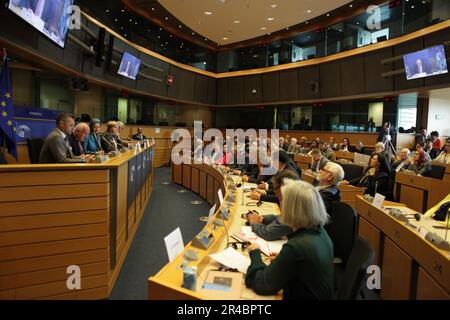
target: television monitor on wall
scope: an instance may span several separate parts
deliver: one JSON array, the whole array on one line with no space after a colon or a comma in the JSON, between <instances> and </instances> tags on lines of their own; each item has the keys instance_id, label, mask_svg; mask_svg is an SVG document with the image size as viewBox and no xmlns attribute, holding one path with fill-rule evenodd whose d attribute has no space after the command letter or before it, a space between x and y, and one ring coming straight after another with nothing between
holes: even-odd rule
<instances>
[{"instance_id":1,"label":"television monitor on wall","mask_svg":"<svg viewBox=\"0 0 450 320\"><path fill-rule=\"evenodd\" d=\"M73 0L10 0L8 7L10 10L23 19L62 48L64 48L69 26L72 10Z\"/></svg>"},{"instance_id":2,"label":"television monitor on wall","mask_svg":"<svg viewBox=\"0 0 450 320\"><path fill-rule=\"evenodd\" d=\"M405 68L407 80L422 78L432 76L448 73L445 50L443 45L440 45L432 47L414 53L408 54L403 57Z\"/></svg>"},{"instance_id":3,"label":"television monitor on wall","mask_svg":"<svg viewBox=\"0 0 450 320\"><path fill-rule=\"evenodd\" d=\"M136 80L137 75L140 67L141 61L141 60L136 57L125 51L122 57L118 72L120 75Z\"/></svg>"}]
</instances>

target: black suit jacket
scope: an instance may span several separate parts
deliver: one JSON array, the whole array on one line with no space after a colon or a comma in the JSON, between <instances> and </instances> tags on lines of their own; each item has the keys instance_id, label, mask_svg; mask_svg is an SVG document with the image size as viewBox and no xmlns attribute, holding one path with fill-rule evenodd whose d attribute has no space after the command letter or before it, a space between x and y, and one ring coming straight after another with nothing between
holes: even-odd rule
<instances>
[{"instance_id":1,"label":"black suit jacket","mask_svg":"<svg viewBox=\"0 0 450 320\"><path fill-rule=\"evenodd\" d=\"M134 134L132 137L133 140L144 140L148 138L144 135L140 134Z\"/></svg>"},{"instance_id":2,"label":"black suit jacket","mask_svg":"<svg viewBox=\"0 0 450 320\"><path fill-rule=\"evenodd\" d=\"M85 153L81 150L75 135L72 133L71 135L67 136L67 138L69 142L69 144L72 149L72 151L75 156L79 156Z\"/></svg>"},{"instance_id":3,"label":"black suit jacket","mask_svg":"<svg viewBox=\"0 0 450 320\"><path fill-rule=\"evenodd\" d=\"M340 201L341 197L340 192L341 191L334 186L328 186L328 187L320 189L319 188L319 193L321 196L325 206L327 212L329 213L331 212L332 202L335 201Z\"/></svg>"}]
</instances>

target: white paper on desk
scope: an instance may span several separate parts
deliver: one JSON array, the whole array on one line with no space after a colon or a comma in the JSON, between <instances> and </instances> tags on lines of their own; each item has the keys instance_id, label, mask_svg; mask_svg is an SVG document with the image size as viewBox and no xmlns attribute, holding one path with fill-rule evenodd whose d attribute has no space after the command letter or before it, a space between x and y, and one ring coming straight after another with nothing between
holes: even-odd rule
<instances>
[{"instance_id":1,"label":"white paper on desk","mask_svg":"<svg viewBox=\"0 0 450 320\"><path fill-rule=\"evenodd\" d=\"M212 259L229 268L236 269L240 272L245 274L251 262L249 258L244 256L236 250L231 247L220 253L212 254L210 256Z\"/></svg>"},{"instance_id":2,"label":"white paper on desk","mask_svg":"<svg viewBox=\"0 0 450 320\"><path fill-rule=\"evenodd\" d=\"M168 254L169 260L171 263L184 249L184 244L180 228L178 228L164 238L165 246L166 244L166 249Z\"/></svg>"},{"instance_id":3,"label":"white paper on desk","mask_svg":"<svg viewBox=\"0 0 450 320\"><path fill-rule=\"evenodd\" d=\"M212 220L213 216L216 210L216 204L214 204L211 208L209 212L208 221L208 225Z\"/></svg>"},{"instance_id":4,"label":"white paper on desk","mask_svg":"<svg viewBox=\"0 0 450 320\"><path fill-rule=\"evenodd\" d=\"M257 234L253 232L251 227L249 226L242 226L241 232L243 233L246 239L251 240L256 240L258 238Z\"/></svg>"},{"instance_id":5,"label":"white paper on desk","mask_svg":"<svg viewBox=\"0 0 450 320\"><path fill-rule=\"evenodd\" d=\"M374 198L373 205L378 208L381 209L383 208L383 204L385 199L385 196L381 195L382 194L377 193Z\"/></svg>"},{"instance_id":6,"label":"white paper on desk","mask_svg":"<svg viewBox=\"0 0 450 320\"><path fill-rule=\"evenodd\" d=\"M265 255L270 256L271 253L279 254L279 253L282 249L283 245L287 243L287 240L267 241L261 238L258 238L255 243L259 245L260 249Z\"/></svg>"},{"instance_id":7,"label":"white paper on desk","mask_svg":"<svg viewBox=\"0 0 450 320\"><path fill-rule=\"evenodd\" d=\"M250 190L256 187L254 186L242 186L242 190Z\"/></svg>"},{"instance_id":8,"label":"white paper on desk","mask_svg":"<svg viewBox=\"0 0 450 320\"><path fill-rule=\"evenodd\" d=\"M222 205L224 199L223 196L221 189L219 187L218 193L219 201L220 205Z\"/></svg>"}]
</instances>

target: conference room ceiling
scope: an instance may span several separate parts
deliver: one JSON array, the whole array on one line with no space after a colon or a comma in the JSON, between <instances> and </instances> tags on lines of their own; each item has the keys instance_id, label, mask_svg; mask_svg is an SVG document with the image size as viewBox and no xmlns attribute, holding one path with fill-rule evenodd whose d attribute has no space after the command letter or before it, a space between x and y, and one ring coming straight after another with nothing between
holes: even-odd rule
<instances>
[{"instance_id":1,"label":"conference room ceiling","mask_svg":"<svg viewBox=\"0 0 450 320\"><path fill-rule=\"evenodd\" d=\"M157 0L161 5L175 17L197 33L202 35L207 39L221 45L226 45L266 35L307 21L327 13L352 2L352 0L236 0ZM134 0L133 2L143 7L147 1L141 0Z\"/></svg>"}]
</instances>

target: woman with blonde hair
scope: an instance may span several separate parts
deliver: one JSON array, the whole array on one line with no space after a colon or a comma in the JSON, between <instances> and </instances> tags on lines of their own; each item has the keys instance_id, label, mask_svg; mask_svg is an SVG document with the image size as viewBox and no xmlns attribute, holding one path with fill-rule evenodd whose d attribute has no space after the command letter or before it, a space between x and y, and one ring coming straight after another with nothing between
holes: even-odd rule
<instances>
[{"instance_id":1,"label":"woman with blonde hair","mask_svg":"<svg viewBox=\"0 0 450 320\"><path fill-rule=\"evenodd\" d=\"M247 287L252 288L258 295L272 295L283 289L283 299L290 300L296 299L317 300L332 299L334 290L333 244L323 227L329 220L323 201L318 191L310 184L300 181L290 181L281 187L281 222L291 227L294 232L288 236L288 240L277 257L267 266L263 263L258 245L254 244L250 245L248 249L252 263L247 270L245 282Z\"/></svg>"}]
</instances>

